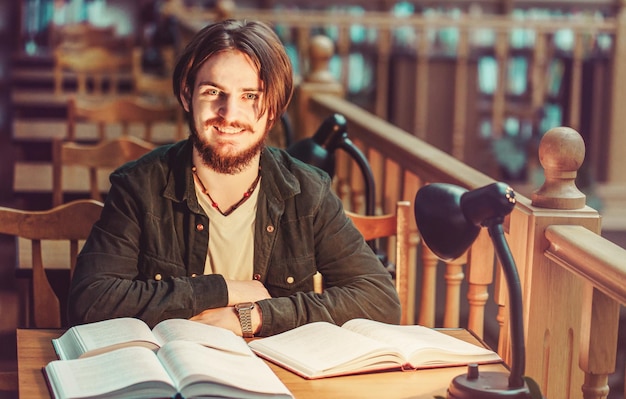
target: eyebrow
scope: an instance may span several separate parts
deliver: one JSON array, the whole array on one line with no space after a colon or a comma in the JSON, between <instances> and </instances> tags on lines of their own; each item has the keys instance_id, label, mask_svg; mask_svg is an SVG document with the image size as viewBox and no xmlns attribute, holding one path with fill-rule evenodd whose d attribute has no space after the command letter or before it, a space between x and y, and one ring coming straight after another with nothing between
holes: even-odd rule
<instances>
[{"instance_id":1,"label":"eyebrow","mask_svg":"<svg viewBox=\"0 0 626 399\"><path fill-rule=\"evenodd\" d=\"M212 86L217 88L221 90L225 89L220 85L216 83L209 81L200 81L197 86L199 87L206 86ZM257 87L255 88L243 88L242 87L241 92L263 92L262 88Z\"/></svg>"}]
</instances>

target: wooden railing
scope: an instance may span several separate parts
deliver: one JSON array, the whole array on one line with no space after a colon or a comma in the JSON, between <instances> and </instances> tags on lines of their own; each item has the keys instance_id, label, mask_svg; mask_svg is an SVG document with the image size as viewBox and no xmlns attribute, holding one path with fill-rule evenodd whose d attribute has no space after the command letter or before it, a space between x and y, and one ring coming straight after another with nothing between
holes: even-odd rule
<instances>
[{"instance_id":1,"label":"wooden railing","mask_svg":"<svg viewBox=\"0 0 626 399\"><path fill-rule=\"evenodd\" d=\"M576 177L585 157L585 147L581 135L572 128L556 127L543 134L537 155L545 176L545 182L528 197L518 193L516 206L505 222L506 235L522 281L526 351L526 374L539 382L543 394L550 398L605 398L609 390L607 379L615 370L620 311L626 304L626 250L600 237L601 217L596 210L586 205L586 196L575 186ZM329 60L328 41L317 38L311 42L322 46L311 53L324 55L305 64L315 66L315 77L305 77L300 83L290 111L296 118L299 137L310 135L325 118L334 113L342 114L347 120L349 137L366 154L374 173L377 213L391 213L398 200L413 201L417 189L430 182L445 182L472 189L492 183L494 179L445 151L344 98L344 86L328 78L323 69ZM417 323L429 326L457 327L466 316L467 327L483 337L486 320L495 316L500 328L498 350L505 360L511 361L506 286L502 281L491 241L484 230L466 255L447 263L440 262L421 242L415 225L413 233L415 268L411 288L418 304ZM360 212L364 209L364 181L356 164L344 153L339 151L334 184L347 209ZM435 304L437 296L436 276L439 267L444 267L446 305L440 323ZM463 285L467 285L468 315L459 310ZM491 297L497 305L497 314L486 313L486 305ZM458 117L455 108L448 113L451 120ZM393 252L390 242L386 252L393 258ZM192 18L190 27L200 22ZM495 287L491 296L489 286Z\"/></svg>"},{"instance_id":2,"label":"wooden railing","mask_svg":"<svg viewBox=\"0 0 626 399\"><path fill-rule=\"evenodd\" d=\"M507 224L508 238L523 282L527 347L527 374L539 381L546 396L553 398L578 397L585 378L584 398L601 398L607 395L606 377L614 371L620 305L626 305L626 251L600 236L600 217L596 211L584 205L585 197L572 185L580 162L582 141L576 131L558 128L548 132L540 148L544 155L547 176L552 176L532 200L518 194L518 203ZM472 189L488 184L493 180L394 126L336 96L319 95L312 97L310 111L320 121L331 113L341 113L347 118L350 137L364 150L371 162L377 182L377 204L380 213L388 212L396 200L412 200L417 189L428 182L448 182ZM446 265L446 296L448 300L442 326L451 327L459 325L460 284L467 273L469 310L468 327L482 335L484 323L484 307L488 297L487 286L493 282L494 253L489 238L483 235L475 244L467 257ZM438 262L426 248L421 248L420 270L422 287L416 290L423 295L417 321L421 324L434 326L436 286L434 280ZM363 207L362 178L358 169L347 156L341 155L335 183L348 208ZM500 307L498 318L501 324L499 352L507 357L508 339L505 287L498 285L495 299ZM414 242L420 242L416 230Z\"/></svg>"},{"instance_id":3,"label":"wooden railing","mask_svg":"<svg viewBox=\"0 0 626 399\"><path fill-rule=\"evenodd\" d=\"M546 133L539 149L547 177L546 182L530 199L518 194L517 205L507 221L507 236L523 284L524 322L526 329L526 374L538 381L546 398L605 398L608 392L607 378L615 369L620 306L626 305L626 250L615 245L600 236L600 216L595 210L585 205L585 196L577 190L574 181L584 155L584 145L579 134L570 128L555 128ZM309 111L319 122L332 113L342 113L347 119L350 138L366 153L374 171L377 188L377 207L380 213L389 212L396 200L412 200L418 188L430 182L444 182L460 185L468 189L477 188L495 181L450 156L368 112L336 96L324 94L311 96ZM494 275L494 251L488 238L484 233L473 246L467 256L445 265L446 305L442 327L459 326L459 307L462 280L468 284L467 299L469 303L468 327L482 336L489 284L496 283L495 300L500 308L497 317L501 327L498 351L508 360L509 343L506 288ZM414 290L422 295L417 321L421 324L435 326L436 269L439 263L423 245L416 252L421 254L418 264L420 287ZM346 154L340 154L335 184L347 208L363 209L363 182L357 167ZM419 244L419 237L415 229L414 242Z\"/></svg>"}]
</instances>

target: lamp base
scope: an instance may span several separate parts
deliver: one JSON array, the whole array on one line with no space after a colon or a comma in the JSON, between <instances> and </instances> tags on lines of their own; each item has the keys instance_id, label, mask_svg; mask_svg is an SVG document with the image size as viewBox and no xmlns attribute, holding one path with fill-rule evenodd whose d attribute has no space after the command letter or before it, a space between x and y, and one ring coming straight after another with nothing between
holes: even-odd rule
<instances>
[{"instance_id":1,"label":"lamp base","mask_svg":"<svg viewBox=\"0 0 626 399\"><path fill-rule=\"evenodd\" d=\"M519 388L509 388L509 379L507 374L499 372L484 372L479 374L477 365L473 364L468 367L468 373L455 377L448 388L447 399L494 399L503 397L517 399L530 399L531 395L528 386L524 382L524 386Z\"/></svg>"}]
</instances>

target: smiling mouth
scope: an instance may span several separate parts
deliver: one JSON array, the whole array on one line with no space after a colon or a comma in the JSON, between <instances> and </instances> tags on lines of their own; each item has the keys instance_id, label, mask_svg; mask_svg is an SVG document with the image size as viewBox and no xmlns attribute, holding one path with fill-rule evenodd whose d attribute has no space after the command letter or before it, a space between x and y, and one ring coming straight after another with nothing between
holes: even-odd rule
<instances>
[{"instance_id":1,"label":"smiling mouth","mask_svg":"<svg viewBox=\"0 0 626 399\"><path fill-rule=\"evenodd\" d=\"M225 134L235 134L243 132L246 129L239 127L226 127L214 126L215 129L219 132Z\"/></svg>"}]
</instances>

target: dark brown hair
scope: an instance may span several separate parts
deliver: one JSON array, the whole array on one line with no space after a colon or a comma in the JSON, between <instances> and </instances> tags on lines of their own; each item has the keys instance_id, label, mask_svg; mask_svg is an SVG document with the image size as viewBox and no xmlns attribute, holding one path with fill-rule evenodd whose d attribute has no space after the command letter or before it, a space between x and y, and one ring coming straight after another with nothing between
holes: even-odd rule
<instances>
[{"instance_id":1,"label":"dark brown hair","mask_svg":"<svg viewBox=\"0 0 626 399\"><path fill-rule=\"evenodd\" d=\"M198 71L204 62L217 53L227 50L237 50L247 55L252 61L259 71L260 77L264 84L265 102L261 107L261 115L267 112L275 117L271 124L285 111L293 93L293 73L291 63L279 38L269 26L261 22L250 21L225 20L207 26L198 32L188 44L179 57L173 73L173 87L175 96L182 105L181 95L185 97L187 102L190 106L195 82Z\"/></svg>"}]
</instances>

